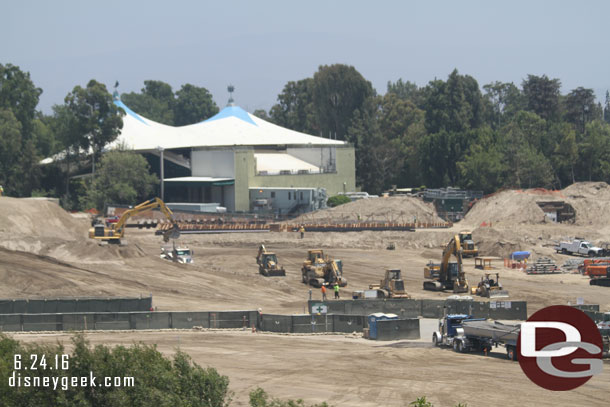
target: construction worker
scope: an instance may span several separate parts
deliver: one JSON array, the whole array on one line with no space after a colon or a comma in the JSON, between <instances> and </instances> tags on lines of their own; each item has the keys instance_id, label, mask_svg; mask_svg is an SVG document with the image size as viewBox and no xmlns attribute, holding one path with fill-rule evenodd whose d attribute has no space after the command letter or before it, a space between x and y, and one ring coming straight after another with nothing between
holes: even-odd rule
<instances>
[{"instance_id":1,"label":"construction worker","mask_svg":"<svg viewBox=\"0 0 610 407\"><path fill-rule=\"evenodd\" d=\"M327 300L326 293L326 288L323 284L321 288L322 296L322 300L325 301Z\"/></svg>"},{"instance_id":2,"label":"construction worker","mask_svg":"<svg viewBox=\"0 0 610 407\"><path fill-rule=\"evenodd\" d=\"M0 186L0 198L3 194L4 190L1 184Z\"/></svg>"},{"instance_id":3,"label":"construction worker","mask_svg":"<svg viewBox=\"0 0 610 407\"><path fill-rule=\"evenodd\" d=\"M303 239L304 237L305 229L303 224L302 224L299 229L300 234L300 238Z\"/></svg>"},{"instance_id":4,"label":"construction worker","mask_svg":"<svg viewBox=\"0 0 610 407\"><path fill-rule=\"evenodd\" d=\"M339 285L336 281L334 284L334 287L335 299L339 299L340 298L339 291Z\"/></svg>"}]
</instances>

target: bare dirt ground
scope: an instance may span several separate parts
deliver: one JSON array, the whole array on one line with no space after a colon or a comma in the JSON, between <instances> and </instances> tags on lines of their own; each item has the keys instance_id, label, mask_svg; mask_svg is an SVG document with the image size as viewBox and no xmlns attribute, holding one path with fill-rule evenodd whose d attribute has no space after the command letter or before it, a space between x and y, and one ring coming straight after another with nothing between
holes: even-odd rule
<instances>
[{"instance_id":1,"label":"bare dirt ground","mask_svg":"<svg viewBox=\"0 0 610 407\"><path fill-rule=\"evenodd\" d=\"M533 258L549 256L560 264L571 257L554 253L553 247L558 240L581 235L595 242L610 241L610 222L605 214L610 206L607 184L573 185L562 192L578 211L576 225L544 223L539 213L525 213L539 210L531 193L504 192L477 203L467 218L450 229L397 232L307 233L302 241L296 233L239 233L182 236L179 241L194 249L195 265L177 265L159 258L161 238L149 230L127 229L127 246L99 246L87 238L88 219L74 217L49 202L0 197L0 298L25 298L71 296L153 296L153 304L160 310L229 310L262 308L264 313L303 313L310 288L301 283L300 268L308 248L322 248L333 257L342 259L349 286L341 291L344 297L381 279L385 268L402 268L408 293L415 298L444 298L452 294L423 291L423 268L428 260L439 261L443 247L460 229L471 228L482 255L505 257L514 250L531 250ZM366 405L401 406L426 394L438 407L466 401L470 406L511 405L605 405L610 375L609 369L579 389L559 396L535 387L521 372L517 364L506 361L500 356L488 358L429 348L427 342L374 343L350 336L305 336L257 334L228 331L216 332L119 332L87 334L93 343L130 343L137 340L159 344L160 350L170 353L178 345L202 365L212 365L231 378L232 388L238 396L235 405L245 405L247 391L259 385L278 397L303 398L310 402L326 400L337 406ZM512 300L527 300L529 314L547 305L574 303L580 297L588 304L599 304L604 311L610 310L610 288L589 286L589 279L577 274L529 275L495 262L500 277ZM287 271L286 277L266 278L258 274L255 258L260 243L276 253ZM399 206L382 216L410 221L410 208L427 211L410 203L405 208ZM19 339L30 341L51 341L68 336L61 334L16 334ZM475 285L484 272L475 269L472 258L465 261L465 270L471 285ZM396 250L385 250L390 241L395 243ZM385 201L379 198L373 206L383 207ZM313 299L322 297L314 288ZM493 226L480 227L483 221Z\"/></svg>"},{"instance_id":2,"label":"bare dirt ground","mask_svg":"<svg viewBox=\"0 0 610 407\"><path fill-rule=\"evenodd\" d=\"M424 395L436 406L453 406L460 402L472 407L507 406L606 406L610 376L610 363L605 363L603 374L594 377L580 388L567 392L551 392L538 387L525 376L516 362L508 361L500 351L486 356L475 354L459 354L447 349L433 348L430 344L419 341L374 342L350 335L295 335L253 334L247 331L179 331L145 332L133 332L91 333L86 335L91 344L128 345L138 341L149 344L156 344L162 353L171 354L178 348L186 352L200 365L213 367L230 378L230 388L235 394L233 406L248 406L248 392L260 386L274 396L284 398L301 398L310 403L326 401L335 406L376 406L401 407ZM70 343L68 334L28 334L13 334L16 339L26 342Z\"/></svg>"}]
</instances>

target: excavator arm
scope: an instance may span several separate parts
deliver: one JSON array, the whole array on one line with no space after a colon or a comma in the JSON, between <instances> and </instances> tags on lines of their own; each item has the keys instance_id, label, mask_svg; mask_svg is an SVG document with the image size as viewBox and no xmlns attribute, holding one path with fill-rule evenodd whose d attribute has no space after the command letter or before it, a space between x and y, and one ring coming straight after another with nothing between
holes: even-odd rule
<instances>
[{"instance_id":1,"label":"excavator arm","mask_svg":"<svg viewBox=\"0 0 610 407\"><path fill-rule=\"evenodd\" d=\"M266 252L266 250L265 246L261 244L259 248L259 250L257 256L256 255L257 264L260 264L261 260L261 256Z\"/></svg>"},{"instance_id":2,"label":"excavator arm","mask_svg":"<svg viewBox=\"0 0 610 407\"><path fill-rule=\"evenodd\" d=\"M112 226L113 231L118 232L119 237L123 237L125 224L130 217L147 210L159 207L168 220L173 224L173 228L164 233L163 238L165 242L169 241L170 237L176 238L179 237L179 227L173 217L173 213L160 198L156 197L140 204L124 212L117 223Z\"/></svg>"}]
</instances>

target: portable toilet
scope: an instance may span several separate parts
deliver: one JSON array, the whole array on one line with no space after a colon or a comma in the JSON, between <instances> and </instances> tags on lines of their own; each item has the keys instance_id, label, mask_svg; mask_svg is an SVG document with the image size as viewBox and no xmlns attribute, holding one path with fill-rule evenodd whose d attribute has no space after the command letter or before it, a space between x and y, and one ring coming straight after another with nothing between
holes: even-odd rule
<instances>
[{"instance_id":1,"label":"portable toilet","mask_svg":"<svg viewBox=\"0 0 610 407\"><path fill-rule=\"evenodd\" d=\"M369 335L369 339L377 339L378 335L377 334L377 321L381 320L385 320L398 319L398 315L394 314L375 313L368 316Z\"/></svg>"}]
</instances>

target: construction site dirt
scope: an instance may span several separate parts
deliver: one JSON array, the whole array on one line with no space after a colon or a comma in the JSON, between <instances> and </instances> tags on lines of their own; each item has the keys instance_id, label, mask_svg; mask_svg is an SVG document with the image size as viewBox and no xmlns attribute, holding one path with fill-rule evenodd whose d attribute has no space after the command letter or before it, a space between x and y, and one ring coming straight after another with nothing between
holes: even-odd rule
<instances>
[{"instance_id":1,"label":"construction site dirt","mask_svg":"<svg viewBox=\"0 0 610 407\"><path fill-rule=\"evenodd\" d=\"M477 202L465 219L447 229L426 229L417 231L305 232L303 240L298 232L235 233L183 235L178 241L193 250L194 264L177 264L159 258L162 239L151 229L130 229L125 232L124 246L112 245L101 246L86 238L90 220L83 214L70 215L52 202L0 197L0 299L76 296L153 296L157 310L237 310L261 308L263 313L305 313L311 289L312 299L322 299L320 290L301 283L301 268L308 249L319 248L342 262L344 275L350 284L340 290L341 298L351 298L352 291L368 289L370 283L382 279L386 269L401 269L406 292L413 298L444 299L454 293L423 291L423 270L428 260L440 261L443 246L460 230L470 229L481 255L505 258L513 251L530 250L532 259L548 257L560 265L571 257L554 252L556 242L579 236L595 243L610 241L610 218L601 215L610 205L610 186L598 183L584 183L561 191L560 200L568 202L577 210L574 224L560 224L547 221L536 200L551 202L553 194L537 191L505 191ZM470 406L509 405L605 405L610 373L607 362L603 374L576 390L557 396L538 388L521 373L518 364L505 360L502 352L493 357L471 354L459 354L426 346L430 339L423 334L419 345L405 346L406 341L380 343L364 340L361 335L282 335L229 331L96 332L88 335L92 343L127 344L137 341L156 343L163 352L172 353L178 346L203 366L213 366L231 379L231 389L237 393L233 405L247 405L247 391L260 386L278 398L302 398L309 403L325 401L337 406L400 406L424 395L437 405L452 405L462 402ZM528 315L548 305L585 303L599 304L602 311L610 311L610 289L589 285L589 278L577 273L529 275L517 268L506 268L500 259L492 262L493 272L499 272L504 288L510 292L510 300L527 301ZM256 256L261 244L278 255L287 276L270 278L259 274ZM464 269L470 285L475 287L487 270L474 269L474 258L464 259ZM14 334L20 340L41 342L69 338L69 334L28 334ZM324 369L333 369L333 380L318 380ZM413 221L407 211L392 217L407 222ZM480 398L482 382L486 389L484 398ZM377 206L385 198L374 198ZM392 242L396 250L385 250ZM490 301L478 296L476 301Z\"/></svg>"}]
</instances>

